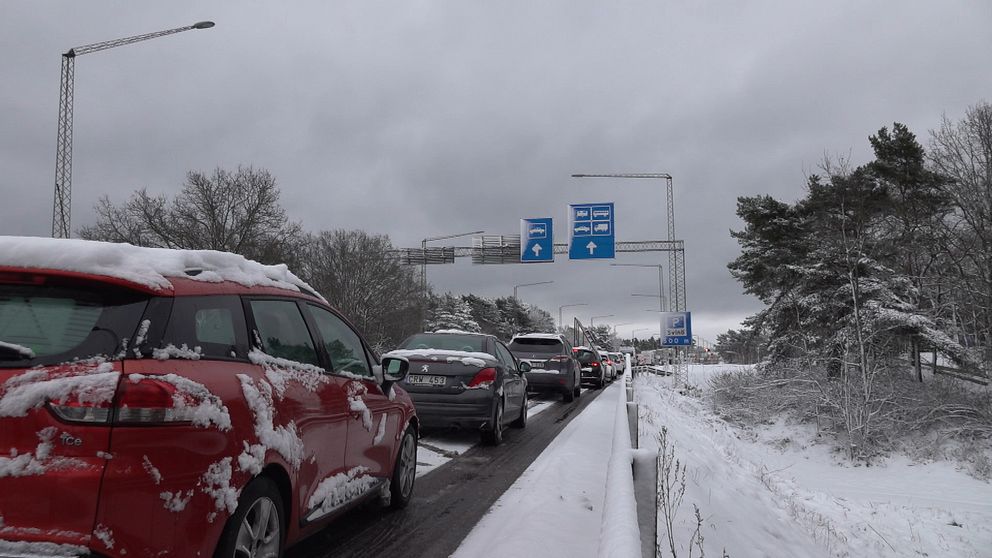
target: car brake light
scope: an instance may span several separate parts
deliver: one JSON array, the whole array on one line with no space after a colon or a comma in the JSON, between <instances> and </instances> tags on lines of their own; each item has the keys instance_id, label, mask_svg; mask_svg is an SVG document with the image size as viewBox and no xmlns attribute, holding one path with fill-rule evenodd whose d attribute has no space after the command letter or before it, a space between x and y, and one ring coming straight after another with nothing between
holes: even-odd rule
<instances>
[{"instance_id":1,"label":"car brake light","mask_svg":"<svg viewBox=\"0 0 992 558\"><path fill-rule=\"evenodd\" d=\"M49 402L48 407L56 416L62 420L73 422L96 423L108 423L112 410L111 403L108 401L97 403L88 402L84 403L79 401L78 397L71 395L62 401L56 402Z\"/></svg>"},{"instance_id":2,"label":"car brake light","mask_svg":"<svg viewBox=\"0 0 992 558\"><path fill-rule=\"evenodd\" d=\"M130 381L123 381L120 386L116 398L114 422L120 424L138 424L188 422L192 420L191 414L192 408L184 404L185 397L177 392L176 387L169 383L148 378L144 378L136 382Z\"/></svg>"},{"instance_id":3,"label":"car brake light","mask_svg":"<svg viewBox=\"0 0 992 558\"><path fill-rule=\"evenodd\" d=\"M597 362L592 362L591 365L593 367L599 367L599 363Z\"/></svg>"},{"instance_id":4,"label":"car brake light","mask_svg":"<svg viewBox=\"0 0 992 558\"><path fill-rule=\"evenodd\" d=\"M556 356L549 359L549 362L566 362L571 359L570 358L570 357L562 355L558 355L560 356Z\"/></svg>"},{"instance_id":5,"label":"car brake light","mask_svg":"<svg viewBox=\"0 0 992 558\"><path fill-rule=\"evenodd\" d=\"M495 381L496 377L496 368L484 368L475 375L469 383L467 387L475 387L485 383L491 383Z\"/></svg>"}]
</instances>

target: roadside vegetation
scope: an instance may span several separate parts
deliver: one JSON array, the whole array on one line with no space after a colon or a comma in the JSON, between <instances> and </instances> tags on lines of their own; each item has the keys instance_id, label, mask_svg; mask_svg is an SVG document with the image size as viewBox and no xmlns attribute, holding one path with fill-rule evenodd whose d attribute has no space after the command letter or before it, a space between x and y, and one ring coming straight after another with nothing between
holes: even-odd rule
<instances>
[{"instance_id":1,"label":"roadside vegetation","mask_svg":"<svg viewBox=\"0 0 992 558\"><path fill-rule=\"evenodd\" d=\"M898 122L870 137L875 159L854 168L849 160L825 159L820 173L808 177L805 197L792 204L767 196L739 197L738 212L746 227L731 233L741 245L741 255L727 266L748 293L758 297L766 307L746 321L744 329L719 336L717 349L726 362L763 363L753 371L730 373L715 379L714 402L724 416L746 423L764 422L784 413L799 421L813 423L852 459L867 462L898 448L923 458L949 452L965 460L974 474L989 478L992 431L992 397L987 386L992 364L992 104L984 102L972 107L959 122L945 118L925 149L908 128ZM937 371L965 377L976 383L930 374L920 355L925 354Z\"/></svg>"},{"instance_id":2,"label":"roadside vegetation","mask_svg":"<svg viewBox=\"0 0 992 558\"><path fill-rule=\"evenodd\" d=\"M241 166L234 170L217 169L210 173L189 171L179 193L171 199L139 189L126 201L117 205L104 196L96 205L97 223L77 231L81 238L149 247L216 250L236 253L265 264L286 264L326 298L329 303L351 319L379 351L390 350L410 334L426 330L455 329L492 334L506 339L518 332L554 332L554 322L549 312L509 297L487 298L472 295L437 294L419 280L418 267L402 265L388 236L353 230L305 231L300 223L292 221L280 202L280 191L275 178L267 170Z\"/></svg>"}]
</instances>

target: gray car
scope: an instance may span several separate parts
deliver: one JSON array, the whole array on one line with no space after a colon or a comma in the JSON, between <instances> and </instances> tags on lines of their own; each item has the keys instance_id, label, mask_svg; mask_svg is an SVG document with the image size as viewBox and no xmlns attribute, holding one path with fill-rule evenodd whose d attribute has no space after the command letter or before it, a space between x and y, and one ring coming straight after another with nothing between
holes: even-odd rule
<instances>
[{"instance_id":1,"label":"gray car","mask_svg":"<svg viewBox=\"0 0 992 558\"><path fill-rule=\"evenodd\" d=\"M515 335L508 346L513 354L522 361L530 364L531 370L526 375L528 382L528 389L533 392L554 392L561 393L564 401L571 402L581 394L581 375L580 366L573 353L571 346L563 336L555 334L531 333Z\"/></svg>"},{"instance_id":2,"label":"gray car","mask_svg":"<svg viewBox=\"0 0 992 558\"><path fill-rule=\"evenodd\" d=\"M409 373L402 385L412 398L422 427L460 428L478 430L484 443L496 446L502 442L504 426L509 425L524 429L527 421L527 381L525 374L530 368L529 364L518 362L506 345L493 336L466 332L436 332L416 334L405 340L398 349L390 352L385 356L405 358L409 361Z\"/></svg>"}]
</instances>

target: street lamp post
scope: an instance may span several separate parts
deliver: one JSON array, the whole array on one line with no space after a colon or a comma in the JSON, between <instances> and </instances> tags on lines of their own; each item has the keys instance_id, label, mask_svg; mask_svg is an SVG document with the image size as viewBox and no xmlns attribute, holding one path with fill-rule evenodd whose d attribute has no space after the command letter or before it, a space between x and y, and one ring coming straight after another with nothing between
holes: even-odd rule
<instances>
[{"instance_id":1,"label":"street lamp post","mask_svg":"<svg viewBox=\"0 0 992 558\"><path fill-rule=\"evenodd\" d=\"M592 316L590 319L590 329L591 329L595 327L594 325L595 319L600 318L612 317L615 315L612 314L608 315Z\"/></svg>"},{"instance_id":2,"label":"street lamp post","mask_svg":"<svg viewBox=\"0 0 992 558\"><path fill-rule=\"evenodd\" d=\"M55 187L53 209L52 236L56 238L70 238L71 206L72 136L74 97L74 63L77 56L96 52L195 29L207 29L215 26L214 22L202 21L188 26L75 47L62 54L55 177Z\"/></svg>"},{"instance_id":3,"label":"street lamp post","mask_svg":"<svg viewBox=\"0 0 992 558\"><path fill-rule=\"evenodd\" d=\"M517 293L518 288L538 285L551 284L555 281L541 281L543 282L538 282L522 284L514 285L513 290L513 296L514 300L518 300Z\"/></svg>"},{"instance_id":4,"label":"street lamp post","mask_svg":"<svg viewBox=\"0 0 992 558\"><path fill-rule=\"evenodd\" d=\"M558 321L559 327L563 334L565 330L563 322L563 314L562 312L564 308L583 306L587 306L587 303L578 303L576 304L570 304L559 306L559 312Z\"/></svg>"}]
</instances>

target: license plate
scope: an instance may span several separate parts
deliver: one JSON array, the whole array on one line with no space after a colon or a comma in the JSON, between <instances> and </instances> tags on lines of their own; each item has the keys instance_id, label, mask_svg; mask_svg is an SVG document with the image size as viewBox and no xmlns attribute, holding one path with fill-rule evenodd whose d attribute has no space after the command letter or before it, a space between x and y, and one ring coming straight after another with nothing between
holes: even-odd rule
<instances>
[{"instance_id":1,"label":"license plate","mask_svg":"<svg viewBox=\"0 0 992 558\"><path fill-rule=\"evenodd\" d=\"M532 368L542 368L542 370L545 366L545 363L542 361L531 361L530 363Z\"/></svg>"},{"instance_id":2,"label":"license plate","mask_svg":"<svg viewBox=\"0 0 992 558\"><path fill-rule=\"evenodd\" d=\"M408 375L407 380L408 383L414 385L440 386L444 386L446 382L446 377L433 375Z\"/></svg>"}]
</instances>

